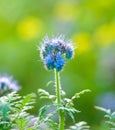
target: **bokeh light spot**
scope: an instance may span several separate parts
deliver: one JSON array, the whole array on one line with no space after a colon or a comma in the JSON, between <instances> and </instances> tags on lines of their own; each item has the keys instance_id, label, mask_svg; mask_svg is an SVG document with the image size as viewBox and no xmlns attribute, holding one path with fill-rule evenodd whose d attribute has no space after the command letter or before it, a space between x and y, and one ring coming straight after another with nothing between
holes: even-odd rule
<instances>
[{"instance_id":1,"label":"bokeh light spot","mask_svg":"<svg viewBox=\"0 0 115 130\"><path fill-rule=\"evenodd\" d=\"M88 51L91 45L91 39L90 35L86 32L82 32L84 33L80 33L76 35L73 37L73 41L77 44L78 48L77 47L77 52L82 53L84 53Z\"/></svg>"},{"instance_id":2,"label":"bokeh light spot","mask_svg":"<svg viewBox=\"0 0 115 130\"><path fill-rule=\"evenodd\" d=\"M19 36L20 37L24 39L25 39L29 40L35 38L39 36L43 28L43 24L41 20L35 17L28 17L26 18L19 23L17 27L17 32Z\"/></svg>"},{"instance_id":3,"label":"bokeh light spot","mask_svg":"<svg viewBox=\"0 0 115 130\"><path fill-rule=\"evenodd\" d=\"M66 2L68 1L64 2L61 2L55 5L55 7L54 11L57 17L58 18L62 20L68 21L69 20L73 20L75 17L76 8L74 3L70 2Z\"/></svg>"},{"instance_id":4,"label":"bokeh light spot","mask_svg":"<svg viewBox=\"0 0 115 130\"><path fill-rule=\"evenodd\" d=\"M94 38L98 44L99 43L101 45L109 45L115 42L115 24L113 23L109 24L106 24L99 27L96 32L94 36Z\"/></svg>"}]
</instances>

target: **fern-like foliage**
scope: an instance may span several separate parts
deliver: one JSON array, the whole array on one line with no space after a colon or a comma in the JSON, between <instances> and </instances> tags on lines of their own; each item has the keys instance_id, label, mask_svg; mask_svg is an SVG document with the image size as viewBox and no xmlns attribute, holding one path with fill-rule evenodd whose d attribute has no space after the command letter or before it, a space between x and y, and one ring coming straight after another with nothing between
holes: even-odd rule
<instances>
[{"instance_id":1,"label":"fern-like foliage","mask_svg":"<svg viewBox=\"0 0 115 130\"><path fill-rule=\"evenodd\" d=\"M47 130L45 129L49 130L58 130L58 124L54 121L53 121L52 117L57 113L56 108L51 112L49 113L47 113L47 110L53 106L51 105L44 105L39 111L39 113L37 121L36 121L34 126L34 130ZM45 125L45 128L44 127Z\"/></svg>"},{"instance_id":2,"label":"fern-like foliage","mask_svg":"<svg viewBox=\"0 0 115 130\"><path fill-rule=\"evenodd\" d=\"M91 90L87 89L83 90L78 93L75 93L74 96L72 96L69 100L68 98L64 98L64 100L66 103L66 105L74 106L73 101L76 99L80 98L81 96L82 95L86 93L91 92Z\"/></svg>"},{"instance_id":3,"label":"fern-like foliage","mask_svg":"<svg viewBox=\"0 0 115 130\"><path fill-rule=\"evenodd\" d=\"M105 123L109 126L111 130L115 130L115 112L113 112L109 109L107 109L100 107L96 106L95 108L104 112L106 114L104 116L106 119Z\"/></svg>"},{"instance_id":4,"label":"fern-like foliage","mask_svg":"<svg viewBox=\"0 0 115 130\"><path fill-rule=\"evenodd\" d=\"M65 114L69 116L73 121L74 122L75 122L74 115L76 113L80 112L80 111L74 108L74 104L73 101L78 98L85 93L90 92L90 90L88 89L82 91L78 93L77 93L71 98L70 99L65 97L66 95L64 91L61 92L62 100L62 102L59 106L56 102L56 96L54 95L52 95L48 92L42 89L38 89L38 93L41 99L48 99L52 101L52 104L50 105L46 105L42 107L39 111L38 119L35 124L34 128L36 129L43 130L42 125L43 124L44 124L48 127L45 127L50 130L58 130L58 124L52 120L52 117L60 112L60 110L64 112L64 117L65 115ZM81 128L89 128L87 127L86 127L84 122L81 122L81 124L79 123L75 124L75 126L70 128L77 128L79 124L80 125L79 128L81 129L76 129L78 130L82 130ZM55 108L52 112L53 113L47 113L47 109L52 107ZM89 130L87 129L82 129L85 130Z\"/></svg>"},{"instance_id":5,"label":"fern-like foliage","mask_svg":"<svg viewBox=\"0 0 115 130\"><path fill-rule=\"evenodd\" d=\"M27 112L28 110L33 108L33 104L35 101L34 97L36 96L33 94L28 94L28 95L23 97L19 96L16 92L13 92L9 94L0 98L0 130L9 130L14 129L23 130L27 129L25 130L31 130L32 126L30 124L32 123L30 123L33 118L34 117L30 117L32 116Z\"/></svg>"},{"instance_id":6,"label":"fern-like foliage","mask_svg":"<svg viewBox=\"0 0 115 130\"><path fill-rule=\"evenodd\" d=\"M89 130L90 129L90 125L89 127L86 122L82 121L77 123L73 126L69 126L71 127L68 129L65 130Z\"/></svg>"},{"instance_id":7,"label":"fern-like foliage","mask_svg":"<svg viewBox=\"0 0 115 130\"><path fill-rule=\"evenodd\" d=\"M69 99L70 98L65 98L64 96L63 101L63 105L64 107L63 108L67 114L71 117L71 118L75 123L74 115L75 113L79 113L80 111L75 108L74 105L74 100L80 98L80 96L86 93L91 92L89 91L91 90L87 89L85 90L84 90L78 93L75 93L74 96L73 96Z\"/></svg>"},{"instance_id":8,"label":"fern-like foliage","mask_svg":"<svg viewBox=\"0 0 115 130\"><path fill-rule=\"evenodd\" d=\"M38 93L40 97L40 99L49 99L53 101L57 98L56 97L55 95L52 95L48 92L42 89L38 89Z\"/></svg>"}]
</instances>

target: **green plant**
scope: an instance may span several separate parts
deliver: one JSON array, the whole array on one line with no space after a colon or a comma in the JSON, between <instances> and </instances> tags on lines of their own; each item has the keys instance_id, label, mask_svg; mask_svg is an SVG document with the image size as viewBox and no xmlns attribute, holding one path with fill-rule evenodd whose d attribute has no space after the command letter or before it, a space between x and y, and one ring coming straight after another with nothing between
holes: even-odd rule
<instances>
[{"instance_id":1,"label":"green plant","mask_svg":"<svg viewBox=\"0 0 115 130\"><path fill-rule=\"evenodd\" d=\"M20 130L25 130L23 129L29 130L30 128L29 129L31 122L32 118L30 114L27 112L28 110L33 108L33 104L35 101L34 99L35 95L33 94L28 94L27 96L23 96L23 97L18 95L16 92L13 92L11 93L6 96L1 97L0 100L0 129L3 130L10 130L12 128L16 128Z\"/></svg>"},{"instance_id":2,"label":"green plant","mask_svg":"<svg viewBox=\"0 0 115 130\"><path fill-rule=\"evenodd\" d=\"M47 37L44 39L42 44L40 48L39 46L41 56L41 60L42 59L44 63L46 68L49 70L54 70L54 75L55 79L54 84L55 89L55 93L54 95L50 95L49 92L46 91L42 89L39 89L38 92L40 96L41 99L46 98L50 100L51 100L52 104L43 106L40 110L39 113L38 119L35 125L35 128L40 130L41 124L46 123L47 127L51 130L64 130L65 128L65 115L68 115L75 123L74 114L80 112L79 110L75 109L73 101L74 101L74 99L81 97L79 96L87 92L90 92L90 90L84 90L78 93L77 93L71 98L70 99L65 97L66 95L64 91L62 89L60 81L60 72L63 68L67 61L68 60L72 58L74 53L74 49L70 41L65 41L63 36L58 36L58 37L51 39L50 39ZM85 126L82 127L83 124L84 126L83 122L80 123L82 124L81 126L77 124L74 125L76 126L70 127L70 129L74 128L81 129L85 128ZM54 123L56 122L52 119L55 115L59 115L59 123ZM52 108L53 106L53 110L51 113L47 113L47 109ZM89 128L88 126L87 129Z\"/></svg>"},{"instance_id":3,"label":"green plant","mask_svg":"<svg viewBox=\"0 0 115 130\"><path fill-rule=\"evenodd\" d=\"M96 106L95 108L99 110L104 112L106 114L104 116L106 119L105 123L109 126L110 130L115 130L115 112L113 112L109 109L107 109L100 107Z\"/></svg>"}]
</instances>

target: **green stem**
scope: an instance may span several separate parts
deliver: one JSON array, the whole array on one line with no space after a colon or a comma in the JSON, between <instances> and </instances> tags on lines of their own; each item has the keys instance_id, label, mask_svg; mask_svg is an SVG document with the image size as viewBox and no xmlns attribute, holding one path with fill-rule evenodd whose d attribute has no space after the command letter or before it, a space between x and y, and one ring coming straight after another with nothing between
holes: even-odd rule
<instances>
[{"instance_id":1,"label":"green stem","mask_svg":"<svg viewBox=\"0 0 115 130\"><path fill-rule=\"evenodd\" d=\"M64 111L60 110L60 117L59 128L60 130L64 130L64 122L65 120L64 115Z\"/></svg>"},{"instance_id":2,"label":"green stem","mask_svg":"<svg viewBox=\"0 0 115 130\"><path fill-rule=\"evenodd\" d=\"M57 104L60 105L61 105L61 90L60 77L59 72L56 71L56 69L54 70L55 74L55 84L56 90ZM59 130L64 130L64 111L62 110L60 110L59 115Z\"/></svg>"}]
</instances>

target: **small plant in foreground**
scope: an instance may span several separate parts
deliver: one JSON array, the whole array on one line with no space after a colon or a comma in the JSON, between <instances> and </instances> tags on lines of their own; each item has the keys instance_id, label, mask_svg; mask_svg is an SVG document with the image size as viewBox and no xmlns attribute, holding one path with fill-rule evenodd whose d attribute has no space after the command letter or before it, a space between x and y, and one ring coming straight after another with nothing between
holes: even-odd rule
<instances>
[{"instance_id":1,"label":"small plant in foreground","mask_svg":"<svg viewBox=\"0 0 115 130\"><path fill-rule=\"evenodd\" d=\"M12 128L22 130L32 130L30 125L31 125L31 124L33 117L34 116L32 116L27 112L28 110L33 108L33 104L35 101L34 99L35 95L33 94L29 94L26 96L22 96L24 97L19 96L16 92L13 92L11 93L6 96L1 97L0 100L0 130L11 130Z\"/></svg>"},{"instance_id":2,"label":"small plant in foreground","mask_svg":"<svg viewBox=\"0 0 115 130\"><path fill-rule=\"evenodd\" d=\"M51 100L52 104L50 105L46 105L41 108L39 113L39 117L36 123L36 129L40 129L40 124L45 123L46 123L49 129L50 130L64 130L65 128L65 116L66 114L70 116L73 121L75 121L74 118L74 114L80 112L80 111L75 109L74 107L73 100L80 97L80 95L85 93L86 92L90 92L90 90L83 90L82 92L78 93L76 93L73 97L69 99L65 97L66 95L64 91L62 89L60 81L60 73L64 67L67 62L67 60L72 59L74 55L74 49L71 41L65 41L64 37L60 35L60 36L50 39L47 37L44 38L43 42L39 48L40 52L41 58L47 70L54 70L55 82L54 84L55 88L55 93L57 94L52 95L48 94L50 93L42 89L39 89L38 92L41 98L46 98ZM73 129L80 130L88 130L89 128L85 123L81 122L82 123L75 124L75 126L72 126L68 129L71 130L75 130ZM59 116L59 124L53 121L52 117L56 114L60 115ZM52 113L47 113L47 109L52 108L53 106L54 110L53 109Z\"/></svg>"},{"instance_id":3,"label":"small plant in foreground","mask_svg":"<svg viewBox=\"0 0 115 130\"><path fill-rule=\"evenodd\" d=\"M106 114L104 116L106 119L105 123L109 126L110 130L115 130L115 110L113 113L110 109L106 109L101 107L96 106L95 108L99 110L104 112Z\"/></svg>"},{"instance_id":4,"label":"small plant in foreground","mask_svg":"<svg viewBox=\"0 0 115 130\"><path fill-rule=\"evenodd\" d=\"M0 130L26 130L33 130L31 125L34 118L34 116L32 116L27 112L28 110L33 108L33 104L35 101L35 94L29 94L25 96L19 96L16 91L17 91L21 88L17 85L17 83L12 77L5 75L1 75L0 78Z\"/></svg>"}]
</instances>

